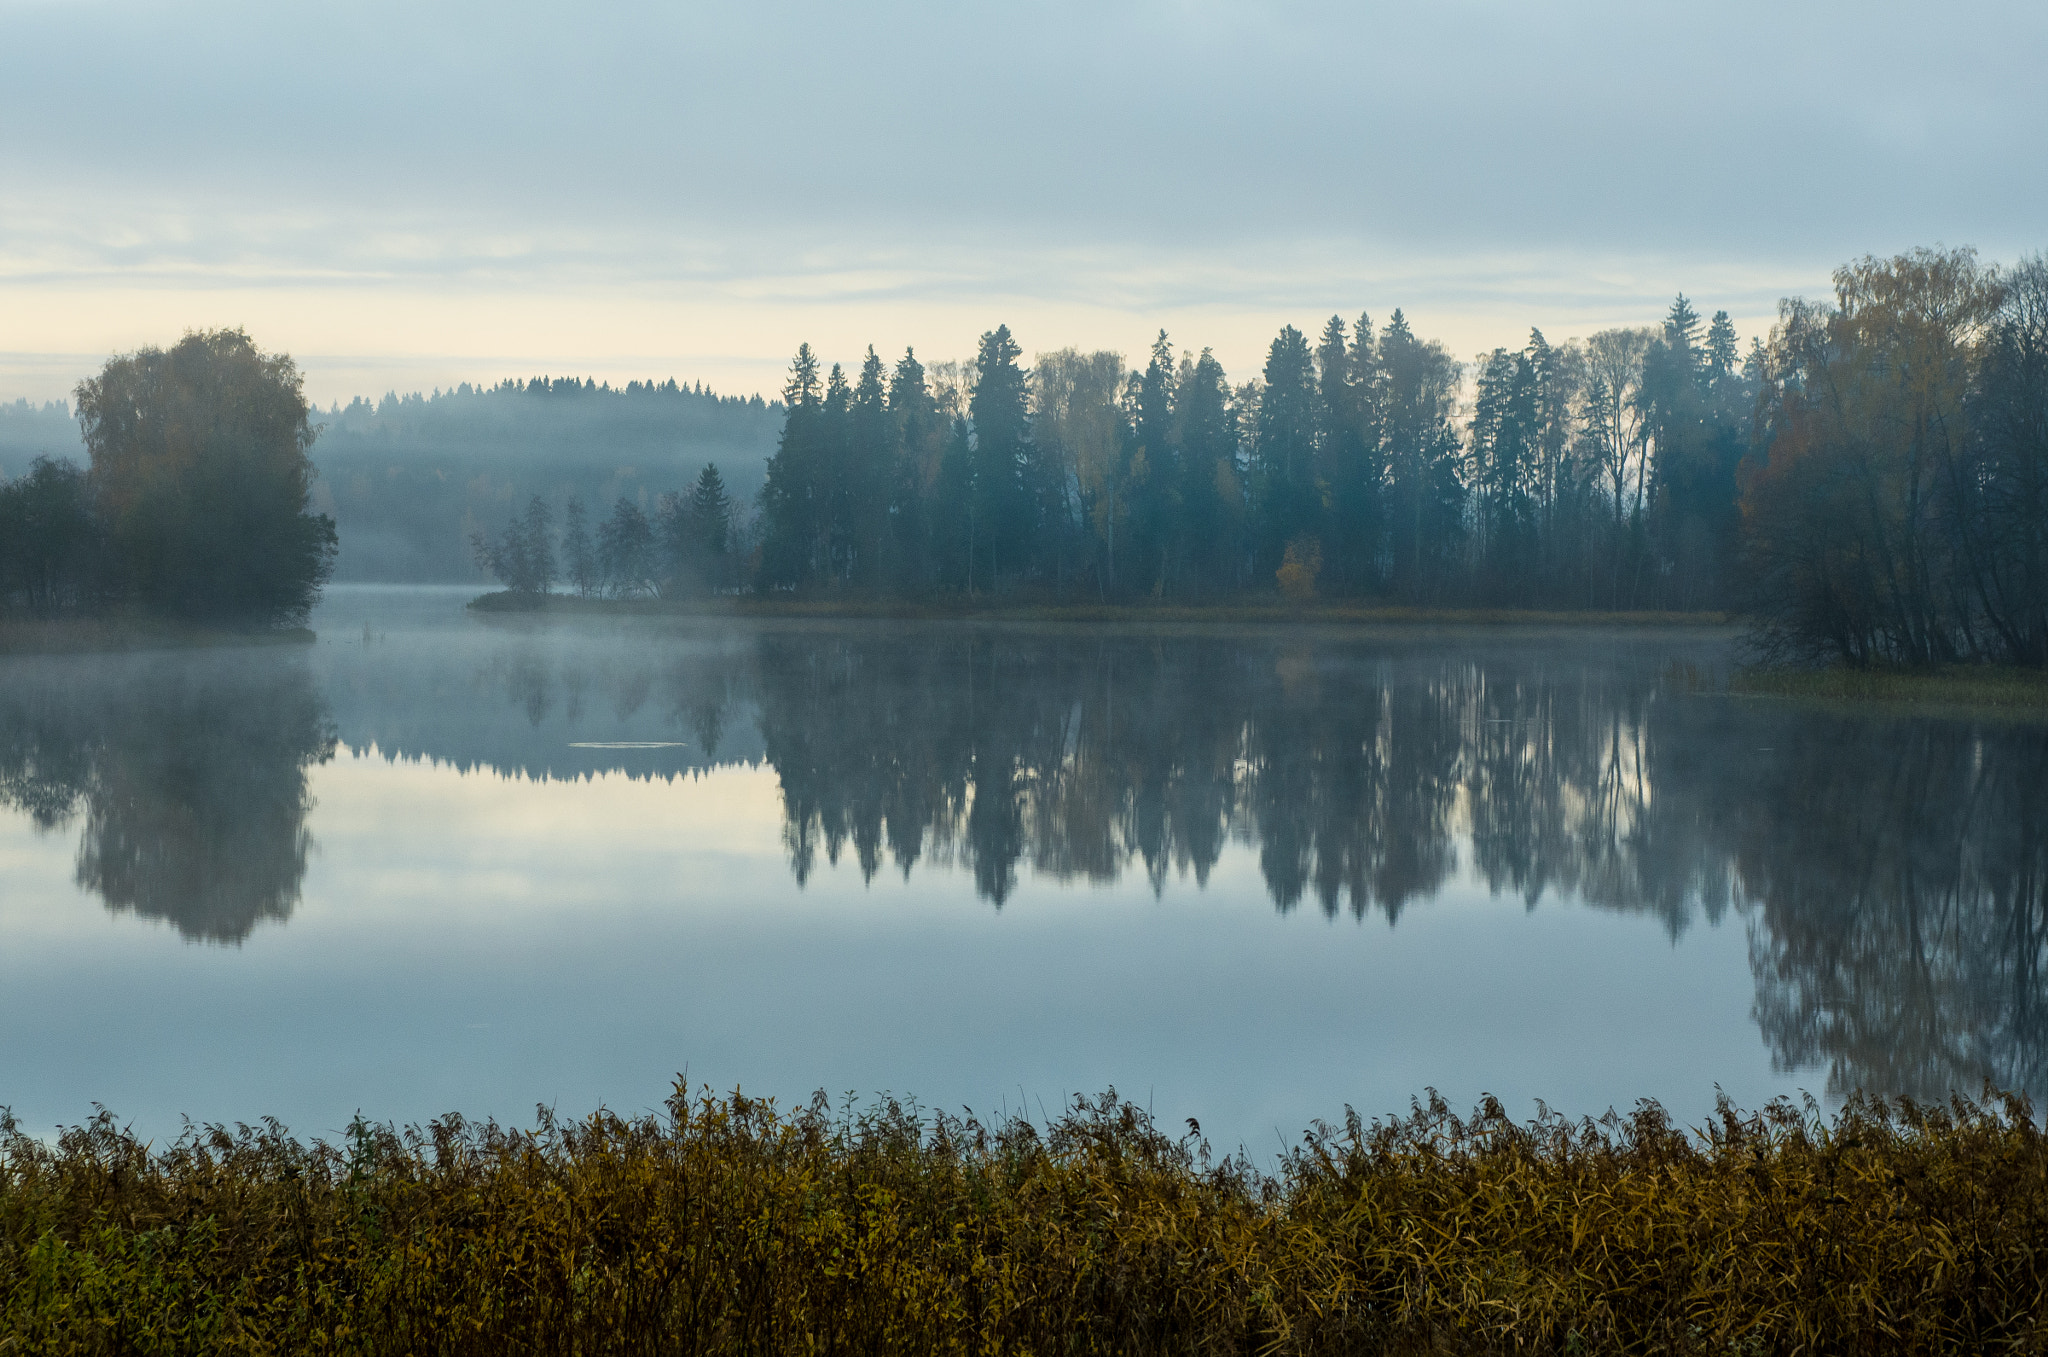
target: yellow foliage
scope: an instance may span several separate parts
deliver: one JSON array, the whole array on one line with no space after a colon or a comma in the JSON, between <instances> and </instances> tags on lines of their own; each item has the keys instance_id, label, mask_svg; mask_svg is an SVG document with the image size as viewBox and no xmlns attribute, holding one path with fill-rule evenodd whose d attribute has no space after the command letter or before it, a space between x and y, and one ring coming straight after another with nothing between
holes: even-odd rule
<instances>
[{"instance_id":1,"label":"yellow foliage","mask_svg":"<svg viewBox=\"0 0 2048 1357\"><path fill-rule=\"evenodd\" d=\"M792 1115L743 1096L687 1098L679 1089L663 1117L629 1121L607 1114L521 1133L449 1119L404 1133L358 1123L343 1145L301 1145L274 1129L200 1129L155 1152L102 1117L48 1145L7 1130L0 1152L0 1353L976 1353L2041 1352L2048 1330L2048 1146L2022 1100L1931 1107L1854 1101L1831 1122L1781 1103L1748 1117L1726 1108L1700 1133L1681 1131L1650 1103L1626 1121L1513 1123L1490 1101L1466 1122L1435 1101L1403 1121L1318 1128L1270 1175L1158 1130L1144 1112L1114 1098L1081 1100L1047 1128L923 1115L892 1102L858 1115L814 1104Z\"/></svg>"},{"instance_id":2,"label":"yellow foliage","mask_svg":"<svg viewBox=\"0 0 2048 1357\"><path fill-rule=\"evenodd\" d=\"M1317 579L1322 565L1322 554L1319 539L1312 536L1301 536L1288 543L1282 565L1276 570L1276 578L1283 595L1293 601L1305 601L1315 596Z\"/></svg>"}]
</instances>

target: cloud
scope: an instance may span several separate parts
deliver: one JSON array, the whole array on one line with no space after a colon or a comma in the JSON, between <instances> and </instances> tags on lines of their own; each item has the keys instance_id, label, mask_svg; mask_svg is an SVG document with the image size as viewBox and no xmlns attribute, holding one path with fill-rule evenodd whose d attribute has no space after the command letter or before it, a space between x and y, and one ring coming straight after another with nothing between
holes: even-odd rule
<instances>
[{"instance_id":1,"label":"cloud","mask_svg":"<svg viewBox=\"0 0 2048 1357\"><path fill-rule=\"evenodd\" d=\"M11 187L0 231L0 281L35 324L71 290L384 288L462 308L482 294L663 293L686 305L996 307L1016 299L1055 310L1145 312L1259 314L1293 306L1441 306L1455 331L1476 306L1510 329L1603 311L1613 300L1728 284L1735 309L1765 316L1776 291L1815 287L1841 258L1941 240L2008 256L2039 246L2048 181L2031 170L2048 111L2036 69L2048 40L2048 12L2022 3L1645 6L1638 3L1237 4L1144 0L1137 3L619 6L86 2L6 5L10 42L0 54L0 170ZM12 333L0 345L46 350L35 335Z\"/></svg>"}]
</instances>

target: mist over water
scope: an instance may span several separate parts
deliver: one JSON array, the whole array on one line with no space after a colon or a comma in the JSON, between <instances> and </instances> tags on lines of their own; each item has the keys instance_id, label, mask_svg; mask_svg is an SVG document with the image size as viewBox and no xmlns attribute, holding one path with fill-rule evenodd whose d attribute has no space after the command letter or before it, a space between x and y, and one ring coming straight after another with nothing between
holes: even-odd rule
<instances>
[{"instance_id":1,"label":"mist over water","mask_svg":"<svg viewBox=\"0 0 2048 1357\"><path fill-rule=\"evenodd\" d=\"M1984 1081L2048 1094L2048 727L1846 711L1690 693L1668 675L1726 666L1730 642L1716 633L1161 628L1139 632L1000 625L477 618L461 610L466 591L338 588L322 604L315 647L0 659L0 1093L37 1131L107 1104L145 1130L274 1113L301 1133L332 1132L354 1112L399 1119L653 1105L675 1075L782 1096L891 1090L947 1106L1033 1108L1110 1085L1263 1154L1319 1117L1397 1110L1426 1089L1593 1114L1651 1095L1696 1118L1720 1087L1746 1105L1801 1088L1834 1099L1857 1087L1929 1097Z\"/></svg>"}]
</instances>

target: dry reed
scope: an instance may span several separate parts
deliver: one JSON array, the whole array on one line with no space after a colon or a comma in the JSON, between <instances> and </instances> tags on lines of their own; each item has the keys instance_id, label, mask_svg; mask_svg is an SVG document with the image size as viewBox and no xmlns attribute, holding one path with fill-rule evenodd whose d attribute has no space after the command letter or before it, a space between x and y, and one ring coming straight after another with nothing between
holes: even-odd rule
<instances>
[{"instance_id":1,"label":"dry reed","mask_svg":"<svg viewBox=\"0 0 2048 1357\"><path fill-rule=\"evenodd\" d=\"M2025 1102L2002 1096L1938 1107L1856 1100L1832 1119L1783 1103L1686 1132L1649 1104L1626 1120L1513 1122L1491 1101L1465 1121L1436 1101L1395 1122L1318 1127L1271 1174L1165 1133L1116 1096L1081 1101L1048 1127L957 1119L887 1102L859 1114L816 1103L793 1114L739 1095L690 1099L680 1091L660 1118L593 1117L519 1133L451 1118L408 1132L358 1122L341 1144L300 1144L277 1128L197 1128L157 1151L102 1116L47 1143L0 1127L0 1353L813 1353L2034 1352L2048 1347L2048 1150Z\"/></svg>"}]
</instances>

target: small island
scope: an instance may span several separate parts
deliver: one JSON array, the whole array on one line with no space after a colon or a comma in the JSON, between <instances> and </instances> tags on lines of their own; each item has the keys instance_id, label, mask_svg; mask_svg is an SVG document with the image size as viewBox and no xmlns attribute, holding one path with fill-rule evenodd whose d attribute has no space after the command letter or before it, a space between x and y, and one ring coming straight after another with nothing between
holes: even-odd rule
<instances>
[{"instance_id":1,"label":"small island","mask_svg":"<svg viewBox=\"0 0 2048 1357\"><path fill-rule=\"evenodd\" d=\"M44 457L0 489L0 651L90 649L310 639L303 625L333 564L338 538L331 518L307 512L314 469L309 454L315 435L297 366L288 355L263 353L242 330L191 332L169 349L147 348L109 360L99 375L80 383L75 396L90 466Z\"/></svg>"}]
</instances>

